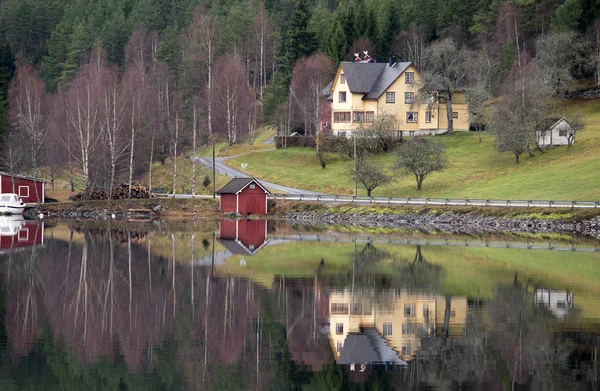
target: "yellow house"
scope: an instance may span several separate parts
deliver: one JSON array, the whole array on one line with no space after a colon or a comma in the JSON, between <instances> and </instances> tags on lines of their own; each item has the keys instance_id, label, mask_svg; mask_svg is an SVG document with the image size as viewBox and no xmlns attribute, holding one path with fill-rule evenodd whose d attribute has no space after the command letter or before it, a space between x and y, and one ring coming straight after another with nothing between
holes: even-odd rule
<instances>
[{"instance_id":1,"label":"yellow house","mask_svg":"<svg viewBox=\"0 0 600 391\"><path fill-rule=\"evenodd\" d=\"M386 302L376 304L367 299L362 299L348 291L330 293L330 330L329 334L331 346L336 360L344 361L343 357L344 349L349 337L360 333L368 336L374 332L384 339L386 344L394 350L402 360L409 361L413 359L420 348L422 338L435 337L436 329L443 329L446 306L446 297L423 294L414 294L401 291L392 293ZM450 302L449 325L449 337L456 337L462 334L467 317L467 298L452 297ZM376 340L371 337L371 341Z\"/></svg>"},{"instance_id":2,"label":"yellow house","mask_svg":"<svg viewBox=\"0 0 600 391\"><path fill-rule=\"evenodd\" d=\"M411 62L395 62L391 59L389 63L359 62L341 62L330 90L331 110L332 114L331 127L334 135L344 135L348 136L351 132L365 130L378 120L387 121L386 130L403 131L404 135L439 134L447 132L448 122L446 105L436 92L432 91L426 96L418 96L421 83L421 74ZM454 131L469 131L469 112L464 94L457 92L454 96L452 104L452 116Z\"/></svg>"}]
</instances>

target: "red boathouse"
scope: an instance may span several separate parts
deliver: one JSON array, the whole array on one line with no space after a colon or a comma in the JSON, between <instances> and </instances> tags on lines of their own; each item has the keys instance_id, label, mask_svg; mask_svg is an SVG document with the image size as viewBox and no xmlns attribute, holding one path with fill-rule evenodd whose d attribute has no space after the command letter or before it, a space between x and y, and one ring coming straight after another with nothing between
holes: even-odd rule
<instances>
[{"instance_id":1,"label":"red boathouse","mask_svg":"<svg viewBox=\"0 0 600 391\"><path fill-rule=\"evenodd\" d=\"M37 204L39 199L39 203L43 203L45 196L45 181L38 179L34 180L33 178L19 175L11 175L4 172L0 172L0 194L14 193L19 195L22 200L27 204ZM38 198L36 198L36 185L37 187L37 192Z\"/></svg>"},{"instance_id":2,"label":"red boathouse","mask_svg":"<svg viewBox=\"0 0 600 391\"><path fill-rule=\"evenodd\" d=\"M227 184L217 192L220 196L220 208L222 212L238 213L244 216L251 214L256 215L263 215L267 214L267 196L270 195L269 191L254 178L234 178Z\"/></svg>"}]
</instances>

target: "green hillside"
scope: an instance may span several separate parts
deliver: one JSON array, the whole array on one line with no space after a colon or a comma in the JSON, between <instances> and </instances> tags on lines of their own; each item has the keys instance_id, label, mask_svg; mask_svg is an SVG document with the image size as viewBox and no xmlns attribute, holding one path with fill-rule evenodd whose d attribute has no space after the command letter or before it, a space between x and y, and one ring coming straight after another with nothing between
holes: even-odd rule
<instances>
[{"instance_id":1,"label":"green hillside","mask_svg":"<svg viewBox=\"0 0 600 391\"><path fill-rule=\"evenodd\" d=\"M479 144L477 135L471 132L458 134L453 137L437 136L446 144L449 166L445 171L433 174L425 180L422 191L416 191L415 179L411 176L403 176L392 169L396 158L393 153L370 156L368 160L384 166L395 177L391 184L374 190L373 196L420 197L446 197L469 198L577 200L600 200L600 100L587 101L574 101L563 104L563 112L580 115L585 126L577 135L576 142L571 148L558 147L542 153L535 151L534 157L523 156L519 165L514 164L514 156L509 153L500 153L495 150L493 135L487 131L483 133L483 142ZM322 169L313 149L305 148L288 148L287 152L281 150L250 154L227 161L232 167L239 167L239 163L248 163L247 172L256 177L290 186L336 194L353 194L353 184L351 176L352 159L330 153L326 169ZM366 196L366 191L359 185L359 195Z\"/></svg>"}]
</instances>

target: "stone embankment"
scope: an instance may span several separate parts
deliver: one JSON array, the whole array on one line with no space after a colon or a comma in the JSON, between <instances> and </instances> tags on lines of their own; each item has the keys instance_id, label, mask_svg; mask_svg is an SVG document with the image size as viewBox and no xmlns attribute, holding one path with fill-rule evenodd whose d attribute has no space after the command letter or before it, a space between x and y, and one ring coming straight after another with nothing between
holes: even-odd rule
<instances>
[{"instance_id":1,"label":"stone embankment","mask_svg":"<svg viewBox=\"0 0 600 391\"><path fill-rule=\"evenodd\" d=\"M600 98L600 88L591 88L589 89L583 90L570 92L565 95L567 98L574 99L595 99Z\"/></svg>"},{"instance_id":2,"label":"stone embankment","mask_svg":"<svg viewBox=\"0 0 600 391\"><path fill-rule=\"evenodd\" d=\"M448 213L441 215L436 215L428 213L420 214L354 214L313 211L305 212L290 212L283 215L284 219L307 224L323 224L373 228L385 228L416 229L424 231L442 231L450 233L465 234L486 232L490 233L499 232L557 233L569 233L586 234L600 238L600 218L581 222L573 221L562 221L534 218L528 219L493 217L482 217L475 214L464 214Z\"/></svg>"}]
</instances>

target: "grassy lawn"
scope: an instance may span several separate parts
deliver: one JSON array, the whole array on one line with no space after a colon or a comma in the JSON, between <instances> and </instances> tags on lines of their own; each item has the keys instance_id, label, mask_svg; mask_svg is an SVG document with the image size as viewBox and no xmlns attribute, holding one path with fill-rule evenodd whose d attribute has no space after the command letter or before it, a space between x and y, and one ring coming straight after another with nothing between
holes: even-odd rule
<instances>
[{"instance_id":1,"label":"grassy lawn","mask_svg":"<svg viewBox=\"0 0 600 391\"><path fill-rule=\"evenodd\" d=\"M437 136L446 144L449 166L444 172L432 174L425 180L422 191L416 191L416 183L412 176L402 175L393 169L396 158L393 153L372 156L367 159L386 168L394 177L392 183L374 190L373 196L386 196L529 199L578 200L597 200L600 181L600 100L579 102L568 102L563 104L562 111L579 115L586 127L578 133L576 142L572 148L558 147L547 151L543 154L536 151L534 157L521 156L521 164L516 165L512 153L499 153L495 150L493 136L488 132L483 132L483 142L479 144L477 135L473 133L460 133L452 137ZM353 162L349 158L330 153L326 169L322 169L313 149L307 148L288 148L287 152L279 150L247 155L227 160L232 167L239 167L241 163L248 163L247 172L251 175L284 185L337 194L353 194L353 186L350 171ZM359 195L366 195L366 190L359 188Z\"/></svg>"},{"instance_id":2,"label":"grassy lawn","mask_svg":"<svg viewBox=\"0 0 600 391\"><path fill-rule=\"evenodd\" d=\"M171 193L173 188L173 173L172 158L167 158L164 165L159 162L153 163L152 178L152 188L166 188L167 193ZM184 193L186 192L191 193L192 183L192 165L190 160L184 157L180 157L177 161L177 193ZM212 170L201 165L196 165L196 194L212 194L213 189L212 180ZM218 190L231 179L223 175L217 173L216 180L216 189ZM207 174L212 183L209 186L203 187L203 180ZM146 173L141 182L146 185L148 184L148 173Z\"/></svg>"}]
</instances>

